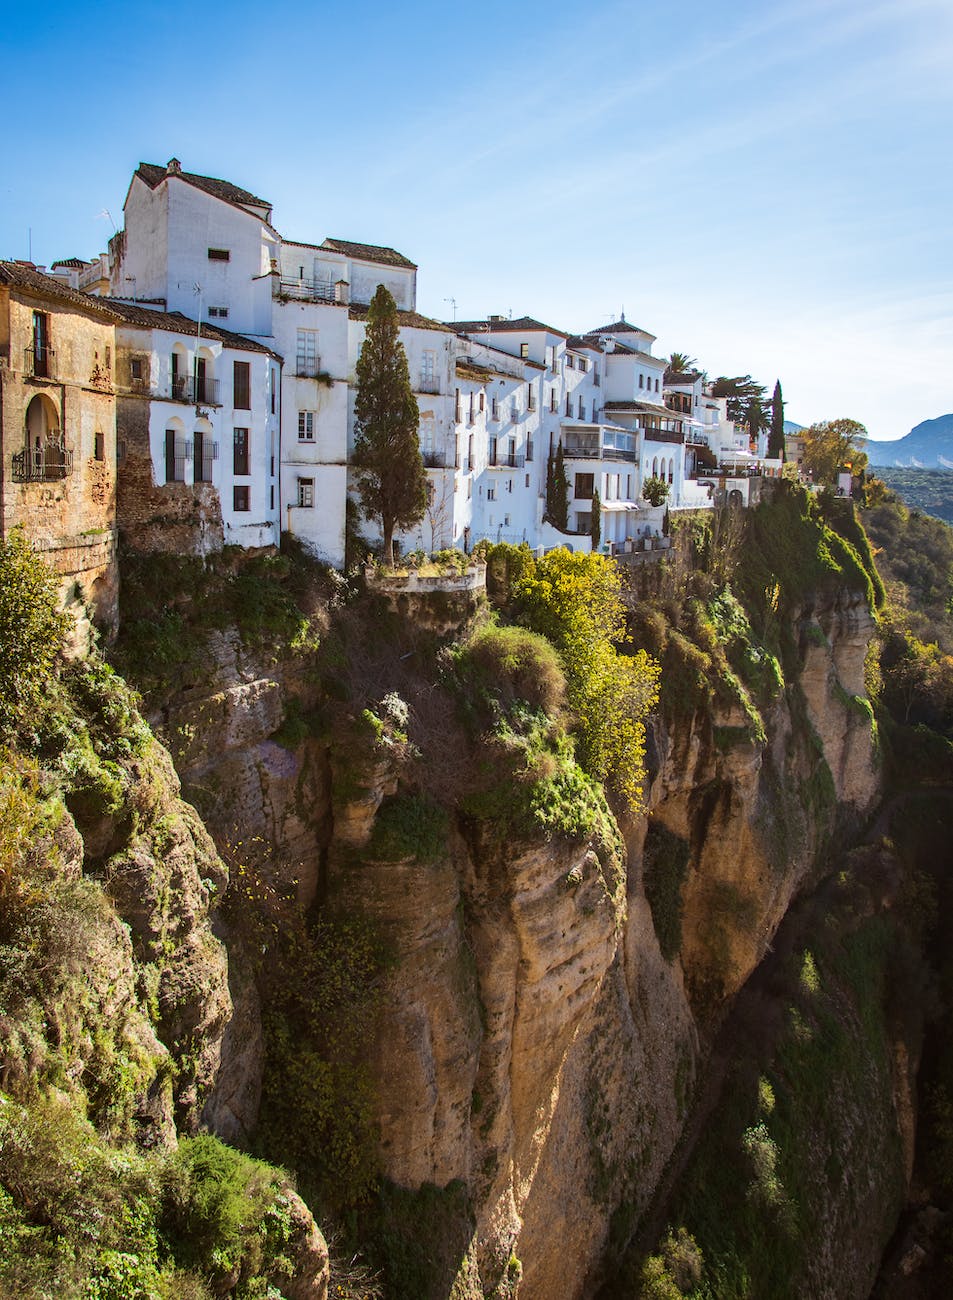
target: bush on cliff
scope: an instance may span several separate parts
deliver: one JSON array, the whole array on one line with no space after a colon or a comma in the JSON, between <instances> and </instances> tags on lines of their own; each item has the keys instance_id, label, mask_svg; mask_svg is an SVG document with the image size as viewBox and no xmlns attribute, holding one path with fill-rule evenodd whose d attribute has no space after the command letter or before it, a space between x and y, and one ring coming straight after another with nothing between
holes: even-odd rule
<instances>
[{"instance_id":1,"label":"bush on cliff","mask_svg":"<svg viewBox=\"0 0 953 1300\"><path fill-rule=\"evenodd\" d=\"M8 734L27 711L38 704L52 678L69 622L69 617L59 609L59 577L33 550L20 529L14 529L8 540L0 543L0 716L0 732Z\"/></svg>"},{"instance_id":2,"label":"bush on cliff","mask_svg":"<svg viewBox=\"0 0 953 1300\"><path fill-rule=\"evenodd\" d=\"M645 771L645 721L658 700L659 668L642 650L629 654L620 574L617 566L605 556L574 554L561 547L539 560L517 548L495 548L488 553L488 566L508 572L509 590L501 593L500 603L509 607L518 620L547 638L558 651L566 674L568 703L577 721L580 763L594 779L608 784L634 808L640 804Z\"/></svg>"}]
</instances>

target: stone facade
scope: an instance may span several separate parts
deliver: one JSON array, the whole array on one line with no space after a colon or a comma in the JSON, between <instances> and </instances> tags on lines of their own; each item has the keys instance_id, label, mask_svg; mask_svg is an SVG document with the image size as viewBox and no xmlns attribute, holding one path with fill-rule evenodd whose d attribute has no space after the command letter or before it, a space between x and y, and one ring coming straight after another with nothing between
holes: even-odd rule
<instances>
[{"instance_id":1,"label":"stone facade","mask_svg":"<svg viewBox=\"0 0 953 1300\"><path fill-rule=\"evenodd\" d=\"M22 527L34 547L45 553L64 581L64 598L76 611L81 632L90 616L110 634L116 624L118 585L116 561L116 401L112 369L115 357L115 317L108 307L26 266L0 262L0 537L6 538L14 527Z\"/></svg>"}]
</instances>

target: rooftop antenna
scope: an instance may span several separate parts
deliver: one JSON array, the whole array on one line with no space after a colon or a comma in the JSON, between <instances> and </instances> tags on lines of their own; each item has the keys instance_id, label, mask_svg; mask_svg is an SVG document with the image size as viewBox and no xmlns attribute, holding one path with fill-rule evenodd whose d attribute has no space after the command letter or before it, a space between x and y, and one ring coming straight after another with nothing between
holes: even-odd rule
<instances>
[{"instance_id":1,"label":"rooftop antenna","mask_svg":"<svg viewBox=\"0 0 953 1300\"><path fill-rule=\"evenodd\" d=\"M114 233L118 233L118 229L108 209L104 208L97 214L95 219L107 219L113 227Z\"/></svg>"},{"instance_id":2,"label":"rooftop antenna","mask_svg":"<svg viewBox=\"0 0 953 1300\"><path fill-rule=\"evenodd\" d=\"M199 354L201 338L202 287L197 281L193 285L193 293L197 295L198 299L197 324L196 347L194 373L194 380L196 404L198 410L198 396Z\"/></svg>"},{"instance_id":3,"label":"rooftop antenna","mask_svg":"<svg viewBox=\"0 0 953 1300\"><path fill-rule=\"evenodd\" d=\"M32 264L32 227L28 227L28 261Z\"/></svg>"},{"instance_id":4,"label":"rooftop antenna","mask_svg":"<svg viewBox=\"0 0 953 1300\"><path fill-rule=\"evenodd\" d=\"M452 305L453 317L453 321L456 322L456 316L457 302L454 297L448 297L443 300L449 303Z\"/></svg>"}]
</instances>

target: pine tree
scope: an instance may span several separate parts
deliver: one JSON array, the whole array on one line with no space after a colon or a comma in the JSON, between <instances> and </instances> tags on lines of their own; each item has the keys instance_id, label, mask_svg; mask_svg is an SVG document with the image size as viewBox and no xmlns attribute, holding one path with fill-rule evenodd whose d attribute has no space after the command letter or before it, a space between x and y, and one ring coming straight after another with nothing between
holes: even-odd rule
<instances>
[{"instance_id":1,"label":"pine tree","mask_svg":"<svg viewBox=\"0 0 953 1300\"><path fill-rule=\"evenodd\" d=\"M601 501L598 489L594 489L592 503L591 528L592 551L598 551L601 541Z\"/></svg>"},{"instance_id":2,"label":"pine tree","mask_svg":"<svg viewBox=\"0 0 953 1300\"><path fill-rule=\"evenodd\" d=\"M352 463L359 471L357 484L364 516L381 520L385 562L392 565L394 528L407 529L423 519L427 501L427 479L419 444L419 412L410 381L406 355L399 337L398 311L394 299L384 285L379 285L369 307L365 339L356 365L355 444Z\"/></svg>"},{"instance_id":3,"label":"pine tree","mask_svg":"<svg viewBox=\"0 0 953 1300\"><path fill-rule=\"evenodd\" d=\"M769 458L785 460L784 409L780 380L776 380L772 401L771 425L768 449Z\"/></svg>"}]
</instances>

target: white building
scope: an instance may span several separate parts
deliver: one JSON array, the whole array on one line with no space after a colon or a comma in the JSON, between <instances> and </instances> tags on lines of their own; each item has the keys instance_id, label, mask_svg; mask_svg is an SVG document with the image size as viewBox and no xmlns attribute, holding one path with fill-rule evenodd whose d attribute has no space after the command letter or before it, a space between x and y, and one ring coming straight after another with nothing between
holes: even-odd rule
<instances>
[{"instance_id":1,"label":"white building","mask_svg":"<svg viewBox=\"0 0 953 1300\"><path fill-rule=\"evenodd\" d=\"M119 499L120 527L128 532L153 518L177 523L192 500L199 515L209 512L217 498L223 543L255 548L279 542L278 481L280 355L263 345L214 325L137 303L107 299L120 321L116 328L117 348L118 435L122 444ZM217 518L208 518L198 544L203 550L218 540Z\"/></svg>"}]
</instances>

